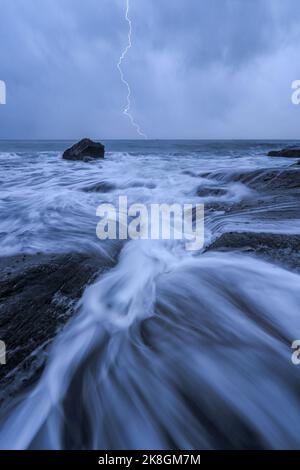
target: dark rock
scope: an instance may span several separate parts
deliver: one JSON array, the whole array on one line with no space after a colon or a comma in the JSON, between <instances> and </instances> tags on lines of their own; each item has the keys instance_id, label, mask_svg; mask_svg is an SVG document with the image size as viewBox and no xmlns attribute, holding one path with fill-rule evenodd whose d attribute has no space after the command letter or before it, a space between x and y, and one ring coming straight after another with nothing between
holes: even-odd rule
<instances>
[{"instance_id":1,"label":"dark rock","mask_svg":"<svg viewBox=\"0 0 300 470\"><path fill-rule=\"evenodd\" d=\"M95 142L91 140L86 138L77 143L63 153L63 159L70 160L77 160L88 161L92 159L98 159L96 158L104 159L105 149L104 145L99 142Z\"/></svg>"},{"instance_id":2,"label":"dark rock","mask_svg":"<svg viewBox=\"0 0 300 470\"><path fill-rule=\"evenodd\" d=\"M235 174L230 175L229 181L240 182L246 185L252 189L261 190L261 191L268 190L287 190L296 188L300 188L300 172L298 168L292 169L290 165L286 168L276 168L253 170L244 172L240 172Z\"/></svg>"},{"instance_id":3,"label":"dark rock","mask_svg":"<svg viewBox=\"0 0 300 470\"><path fill-rule=\"evenodd\" d=\"M197 195L200 197L218 197L223 196L227 194L227 190L223 188L214 187L206 186L200 186L197 190Z\"/></svg>"},{"instance_id":4,"label":"dark rock","mask_svg":"<svg viewBox=\"0 0 300 470\"><path fill-rule=\"evenodd\" d=\"M277 151L272 151L268 152L268 156L273 157L286 157L295 158L300 157L300 148L298 147L290 147Z\"/></svg>"},{"instance_id":5,"label":"dark rock","mask_svg":"<svg viewBox=\"0 0 300 470\"><path fill-rule=\"evenodd\" d=\"M156 185L155 184L151 182L139 181L134 181L129 183L124 187L135 188L140 188L144 187L148 189L155 189L156 187Z\"/></svg>"},{"instance_id":6,"label":"dark rock","mask_svg":"<svg viewBox=\"0 0 300 470\"><path fill-rule=\"evenodd\" d=\"M198 176L197 173L193 172L189 170L185 170L181 173L184 175L190 176L192 177L196 177Z\"/></svg>"},{"instance_id":7,"label":"dark rock","mask_svg":"<svg viewBox=\"0 0 300 470\"><path fill-rule=\"evenodd\" d=\"M116 188L114 184L107 182L103 181L86 187L84 188L83 189L84 192L95 192L106 193L112 191Z\"/></svg>"},{"instance_id":8,"label":"dark rock","mask_svg":"<svg viewBox=\"0 0 300 470\"><path fill-rule=\"evenodd\" d=\"M196 176L199 176L203 178L207 178L209 179L213 173L214 172L202 172L204 173L200 173Z\"/></svg>"},{"instance_id":9,"label":"dark rock","mask_svg":"<svg viewBox=\"0 0 300 470\"><path fill-rule=\"evenodd\" d=\"M223 234L210 245L206 250L207 251L217 250L226 251L240 251L244 253L250 253L260 256L266 260L273 262L298 272L300 271L300 235L294 234L287 234L247 232L228 232Z\"/></svg>"},{"instance_id":10,"label":"dark rock","mask_svg":"<svg viewBox=\"0 0 300 470\"><path fill-rule=\"evenodd\" d=\"M77 302L80 298L85 287L89 283L99 274L109 269L115 263L111 259L95 254L81 254L74 253L62 255L21 255L0 259L1 278L0 283L0 339L6 343L7 351L6 365L0 366L0 403L34 382L39 376L44 367L47 356L47 349L56 335L76 310Z\"/></svg>"}]
</instances>

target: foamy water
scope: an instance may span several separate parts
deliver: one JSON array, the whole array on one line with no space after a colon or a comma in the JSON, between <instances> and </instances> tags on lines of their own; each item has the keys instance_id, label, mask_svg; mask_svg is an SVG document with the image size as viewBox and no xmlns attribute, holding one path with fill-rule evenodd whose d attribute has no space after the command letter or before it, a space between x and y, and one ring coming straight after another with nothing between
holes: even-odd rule
<instances>
[{"instance_id":1,"label":"foamy water","mask_svg":"<svg viewBox=\"0 0 300 470\"><path fill-rule=\"evenodd\" d=\"M299 275L256 257L230 252L206 252L188 253L181 241L148 241L125 242L117 265L87 288L80 302L78 314L58 337L51 348L45 372L34 388L17 401L9 413L3 411L0 435L0 448L76 449L197 448L296 448L299 444L300 405L298 399L300 387L300 370L291 363L291 342L300 336L300 304ZM126 195L130 203L204 203L206 208L205 228L206 246L226 231L241 231L298 234L300 230L297 187L286 194L283 188L268 188L266 183L248 178L255 170L285 168L287 160L266 158L266 150L283 144L255 142L108 142L106 160L89 163L63 161L60 154L66 143L29 143L18 148L11 142L0 154L1 200L0 243L3 254L108 250L96 237L96 208L101 202L117 203L119 195ZM100 183L107 192L94 192L93 188Z\"/></svg>"}]
</instances>

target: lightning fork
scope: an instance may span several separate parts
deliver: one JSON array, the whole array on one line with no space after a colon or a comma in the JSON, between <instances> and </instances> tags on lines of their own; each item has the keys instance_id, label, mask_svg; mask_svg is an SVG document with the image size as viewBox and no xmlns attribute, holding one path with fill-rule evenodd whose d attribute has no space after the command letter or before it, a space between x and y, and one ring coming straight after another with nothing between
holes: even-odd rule
<instances>
[{"instance_id":1,"label":"lightning fork","mask_svg":"<svg viewBox=\"0 0 300 470\"><path fill-rule=\"evenodd\" d=\"M130 86L127 80L125 79L123 71L121 67L124 60L128 52L132 46L131 35L132 37L132 23L129 14L129 0L126 0L126 11L125 18L128 24L129 29L128 32L128 43L126 47L122 53L117 64L117 67L119 71L122 83L124 84L127 90L127 102L126 106L123 111L123 114L128 117L132 125L136 130L138 134L145 139L149 137L142 131L138 123L136 123L130 111L131 107L131 91Z\"/></svg>"}]
</instances>

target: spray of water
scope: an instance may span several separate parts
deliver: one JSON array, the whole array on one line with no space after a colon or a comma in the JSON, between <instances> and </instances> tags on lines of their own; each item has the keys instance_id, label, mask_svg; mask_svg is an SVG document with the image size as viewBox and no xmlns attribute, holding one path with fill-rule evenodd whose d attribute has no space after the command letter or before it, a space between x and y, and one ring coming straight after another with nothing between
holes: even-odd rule
<instances>
[{"instance_id":1,"label":"spray of water","mask_svg":"<svg viewBox=\"0 0 300 470\"><path fill-rule=\"evenodd\" d=\"M129 84L127 80L125 79L123 71L121 66L128 52L132 46L131 35L132 37L132 23L129 14L129 0L126 0L126 9L125 18L128 24L129 29L128 30L128 42L126 47L122 53L117 64L117 67L119 71L122 83L126 86L127 90L127 103L125 109L123 110L123 114L128 117L132 125L136 130L139 136L144 137L142 138L147 139L147 135L142 131L138 123L136 123L130 111L131 107L131 89Z\"/></svg>"}]
</instances>

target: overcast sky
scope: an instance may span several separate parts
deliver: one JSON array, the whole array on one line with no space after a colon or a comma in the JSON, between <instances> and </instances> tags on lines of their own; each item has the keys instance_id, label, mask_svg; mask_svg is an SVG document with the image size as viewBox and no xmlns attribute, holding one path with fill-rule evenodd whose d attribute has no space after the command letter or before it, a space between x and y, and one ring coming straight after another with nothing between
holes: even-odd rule
<instances>
[{"instance_id":1,"label":"overcast sky","mask_svg":"<svg viewBox=\"0 0 300 470\"><path fill-rule=\"evenodd\" d=\"M300 15L299 0L130 0L130 14L132 21L132 46L123 65L124 73L132 88L132 114L149 138L300 138L300 107L291 103L291 82L300 78ZM128 25L125 20L125 0L0 0L1 25L0 30L0 79L5 80L7 87L7 105L0 105L0 138L42 139L53 138L79 138L83 136L98 138L136 138L136 131L122 114L126 101L126 90L120 79L116 64L127 42Z\"/></svg>"}]
</instances>

